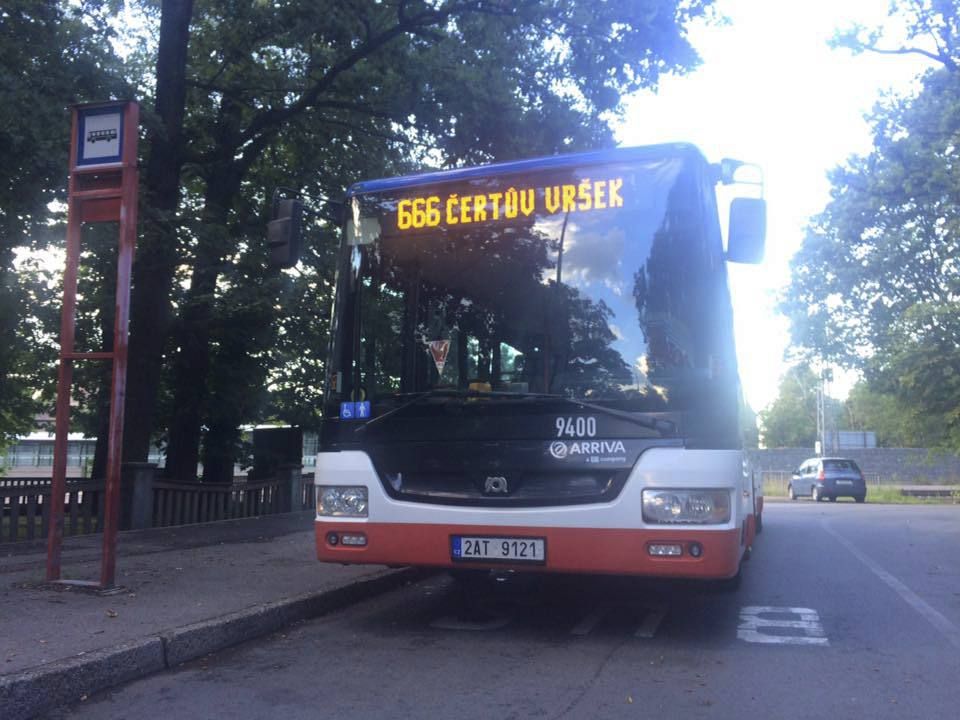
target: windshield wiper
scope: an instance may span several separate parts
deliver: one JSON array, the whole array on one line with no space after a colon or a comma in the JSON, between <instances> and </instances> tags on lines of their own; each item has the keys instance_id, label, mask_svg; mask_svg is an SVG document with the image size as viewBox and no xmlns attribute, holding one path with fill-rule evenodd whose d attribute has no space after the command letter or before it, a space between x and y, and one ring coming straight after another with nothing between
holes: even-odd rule
<instances>
[{"instance_id":1,"label":"windshield wiper","mask_svg":"<svg viewBox=\"0 0 960 720\"><path fill-rule=\"evenodd\" d=\"M427 399L435 397L468 398L488 398L559 401L630 422L656 431L662 434L674 434L677 425L672 421L618 410L556 394L497 391L487 392L472 390L435 389L415 394L406 402L356 428L354 434L361 434L369 428Z\"/></svg>"},{"instance_id":2,"label":"windshield wiper","mask_svg":"<svg viewBox=\"0 0 960 720\"><path fill-rule=\"evenodd\" d=\"M481 394L475 391L466 391L447 389L433 389L418 393L414 393L409 400L381 415L368 421L354 430L354 434L361 434L370 427L379 424L383 421L424 400L433 397L468 397L472 394L477 396Z\"/></svg>"},{"instance_id":3,"label":"windshield wiper","mask_svg":"<svg viewBox=\"0 0 960 720\"><path fill-rule=\"evenodd\" d=\"M636 414L561 396L548 396L562 399L577 406L624 420L656 431L662 434L673 434L676 429L676 423L670 420L652 417L648 415Z\"/></svg>"}]
</instances>

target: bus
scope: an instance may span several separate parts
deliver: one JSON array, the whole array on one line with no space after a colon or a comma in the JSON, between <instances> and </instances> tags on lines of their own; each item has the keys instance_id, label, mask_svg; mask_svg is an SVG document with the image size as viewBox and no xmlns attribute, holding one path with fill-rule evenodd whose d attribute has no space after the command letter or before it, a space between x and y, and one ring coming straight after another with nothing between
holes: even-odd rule
<instances>
[{"instance_id":1,"label":"bus","mask_svg":"<svg viewBox=\"0 0 960 720\"><path fill-rule=\"evenodd\" d=\"M710 163L690 144L668 144L544 158L362 182L348 189L339 255L324 411L316 463L316 546L319 561L474 570L503 570L736 580L761 523L762 497L743 451L739 415L742 406L726 262L760 262L766 230L763 194L732 199L725 248L717 205L717 185L734 182L739 162Z\"/></svg>"}]
</instances>

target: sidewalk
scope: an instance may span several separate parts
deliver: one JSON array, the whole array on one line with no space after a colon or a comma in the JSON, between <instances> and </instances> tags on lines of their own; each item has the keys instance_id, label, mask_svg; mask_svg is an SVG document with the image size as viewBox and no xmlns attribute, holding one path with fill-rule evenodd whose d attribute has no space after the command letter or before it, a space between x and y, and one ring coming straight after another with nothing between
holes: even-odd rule
<instances>
[{"instance_id":1,"label":"sidewalk","mask_svg":"<svg viewBox=\"0 0 960 720\"><path fill-rule=\"evenodd\" d=\"M311 512L179 527L120 533L116 581L124 592L104 596L74 589L43 589L46 552L45 541L0 545L0 719L27 717L60 703L79 700L81 696L200 656L404 583L411 573L370 566L332 566L316 562ZM64 539L63 578L92 581L99 577L101 534Z\"/></svg>"}]
</instances>

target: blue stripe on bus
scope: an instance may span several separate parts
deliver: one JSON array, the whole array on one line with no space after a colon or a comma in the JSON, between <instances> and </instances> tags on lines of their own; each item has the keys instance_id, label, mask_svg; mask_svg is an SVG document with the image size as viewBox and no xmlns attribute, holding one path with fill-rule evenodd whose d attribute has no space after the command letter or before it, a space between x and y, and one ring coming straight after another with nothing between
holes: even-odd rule
<instances>
[{"instance_id":1,"label":"blue stripe on bus","mask_svg":"<svg viewBox=\"0 0 960 720\"><path fill-rule=\"evenodd\" d=\"M386 191L410 187L508 174L592 164L602 164L614 162L675 157L679 155L694 154L705 158L696 146L686 143L672 143L639 147L610 149L585 153L551 156L487 165L430 172L421 174L367 181L354 184L347 190L347 197L365 193Z\"/></svg>"}]
</instances>

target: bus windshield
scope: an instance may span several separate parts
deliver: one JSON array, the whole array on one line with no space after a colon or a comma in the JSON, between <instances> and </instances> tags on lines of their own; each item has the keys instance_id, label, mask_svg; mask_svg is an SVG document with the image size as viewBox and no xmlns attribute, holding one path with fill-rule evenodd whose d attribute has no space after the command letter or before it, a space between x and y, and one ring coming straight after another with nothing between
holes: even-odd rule
<instances>
[{"instance_id":1,"label":"bus windshield","mask_svg":"<svg viewBox=\"0 0 960 720\"><path fill-rule=\"evenodd\" d=\"M337 355L347 391L376 403L433 390L551 394L631 411L664 412L696 410L737 383L730 308L717 213L708 168L699 153L664 153L660 156L490 175L356 193L349 200Z\"/></svg>"}]
</instances>

